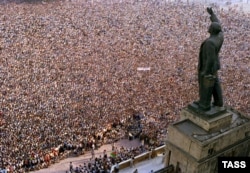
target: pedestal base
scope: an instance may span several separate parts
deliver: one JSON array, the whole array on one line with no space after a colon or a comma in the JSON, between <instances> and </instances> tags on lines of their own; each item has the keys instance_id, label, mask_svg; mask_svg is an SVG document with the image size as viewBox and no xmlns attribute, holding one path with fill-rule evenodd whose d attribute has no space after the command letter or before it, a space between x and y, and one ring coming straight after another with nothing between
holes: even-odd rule
<instances>
[{"instance_id":1,"label":"pedestal base","mask_svg":"<svg viewBox=\"0 0 250 173\"><path fill-rule=\"evenodd\" d=\"M214 117L223 113L226 112L226 108L224 107L222 107L212 106L210 110L206 111L201 110L198 105L198 103L197 105L194 101L194 103L188 105L188 108L193 111L198 115L200 116L204 116L210 118Z\"/></svg>"},{"instance_id":2,"label":"pedestal base","mask_svg":"<svg viewBox=\"0 0 250 173\"><path fill-rule=\"evenodd\" d=\"M198 107L196 104L192 104L185 108L181 111L181 120L188 119L205 130L211 132L219 130L222 128L224 128L230 125L232 120L232 113L228 112L225 108L221 109L222 108L218 109L217 107L212 107L209 111L203 112L204 111L199 111Z\"/></svg>"}]
</instances>

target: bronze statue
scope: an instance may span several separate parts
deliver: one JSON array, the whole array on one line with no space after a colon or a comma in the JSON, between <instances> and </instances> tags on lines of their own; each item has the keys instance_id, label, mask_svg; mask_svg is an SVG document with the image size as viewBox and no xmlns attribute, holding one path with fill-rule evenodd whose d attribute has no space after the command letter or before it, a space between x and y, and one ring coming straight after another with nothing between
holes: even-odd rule
<instances>
[{"instance_id":1,"label":"bronze statue","mask_svg":"<svg viewBox=\"0 0 250 173\"><path fill-rule=\"evenodd\" d=\"M224 38L221 25L219 20L212 10L212 8L207 8L207 12L212 16L210 16L211 24L208 31L210 33L210 37L208 38L201 44L199 56L198 71L199 94L199 101L198 101L194 103L198 104L199 109L203 111L207 111L211 109L211 105L212 95L213 97L213 105L219 107L223 107L223 102L222 91L219 79L218 78L217 72L220 68L219 53L223 43Z\"/></svg>"}]
</instances>

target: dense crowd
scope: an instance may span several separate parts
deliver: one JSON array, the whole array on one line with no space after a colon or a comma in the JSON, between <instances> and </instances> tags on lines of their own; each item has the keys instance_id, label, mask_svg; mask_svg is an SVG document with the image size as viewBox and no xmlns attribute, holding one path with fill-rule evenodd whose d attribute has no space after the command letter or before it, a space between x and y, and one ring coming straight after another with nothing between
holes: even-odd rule
<instances>
[{"instance_id":1,"label":"dense crowd","mask_svg":"<svg viewBox=\"0 0 250 173\"><path fill-rule=\"evenodd\" d=\"M73 162L70 162L69 169L69 173L93 173L91 172L100 173L107 173L112 172L114 173L119 172L119 163L126 160L130 160L130 166L134 168L134 163L135 156L136 156L145 152L145 151L149 151L151 152L153 148L152 147L148 147L144 145L140 145L142 146L127 148L123 147L119 148L115 147L112 151L112 152L110 156L108 156L106 150L104 150L103 154L100 155L92 158L87 162L85 162L81 165L74 167L72 163Z\"/></svg>"},{"instance_id":2,"label":"dense crowd","mask_svg":"<svg viewBox=\"0 0 250 173\"><path fill-rule=\"evenodd\" d=\"M208 36L207 29L210 23L209 18L203 5L172 2L158 0L154 1L147 0L143 1L129 0L88 1L72 0L72 2L60 1L52 1L33 3L29 1L21 3L8 2L0 4L0 103L1 107L0 120L0 165L21 173L26 161L37 156L43 160L45 156L58 146L66 144L77 146L95 142L99 140L101 144L111 142L127 135L125 130L129 125L131 116L135 114L143 114L141 135L152 145L159 145L166 135L166 130L169 123L178 120L180 111L185 106L198 98L197 68L199 47L202 41ZM234 9L223 10L215 5L214 10L222 22L225 38L221 54L221 60L222 68L219 74L221 78L225 103L249 115L250 79L249 58L250 52L250 37L250 16ZM150 69L145 71L138 70L139 67ZM117 125L119 130L112 131Z\"/></svg>"}]
</instances>

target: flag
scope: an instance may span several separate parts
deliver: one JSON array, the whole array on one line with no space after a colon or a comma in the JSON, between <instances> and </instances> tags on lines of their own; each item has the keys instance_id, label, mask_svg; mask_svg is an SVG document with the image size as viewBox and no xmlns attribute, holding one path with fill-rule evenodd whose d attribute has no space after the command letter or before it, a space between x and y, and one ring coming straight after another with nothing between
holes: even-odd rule
<instances>
[{"instance_id":1,"label":"flag","mask_svg":"<svg viewBox=\"0 0 250 173\"><path fill-rule=\"evenodd\" d=\"M117 151L112 151L110 155L112 158L115 158L117 153L115 152Z\"/></svg>"}]
</instances>

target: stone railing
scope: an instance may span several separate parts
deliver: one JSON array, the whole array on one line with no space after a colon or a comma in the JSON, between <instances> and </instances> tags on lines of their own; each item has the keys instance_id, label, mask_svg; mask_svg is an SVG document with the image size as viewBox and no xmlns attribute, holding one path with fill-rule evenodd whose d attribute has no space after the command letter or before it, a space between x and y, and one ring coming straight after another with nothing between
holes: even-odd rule
<instances>
[{"instance_id":1,"label":"stone railing","mask_svg":"<svg viewBox=\"0 0 250 173\"><path fill-rule=\"evenodd\" d=\"M134 156L134 160L132 162L132 158L119 163L119 168L120 170L128 167L133 166L130 164L136 164L143 161L151 159L158 156L159 154L163 154L165 151L165 145L158 147L151 151L146 152L135 157Z\"/></svg>"}]
</instances>

